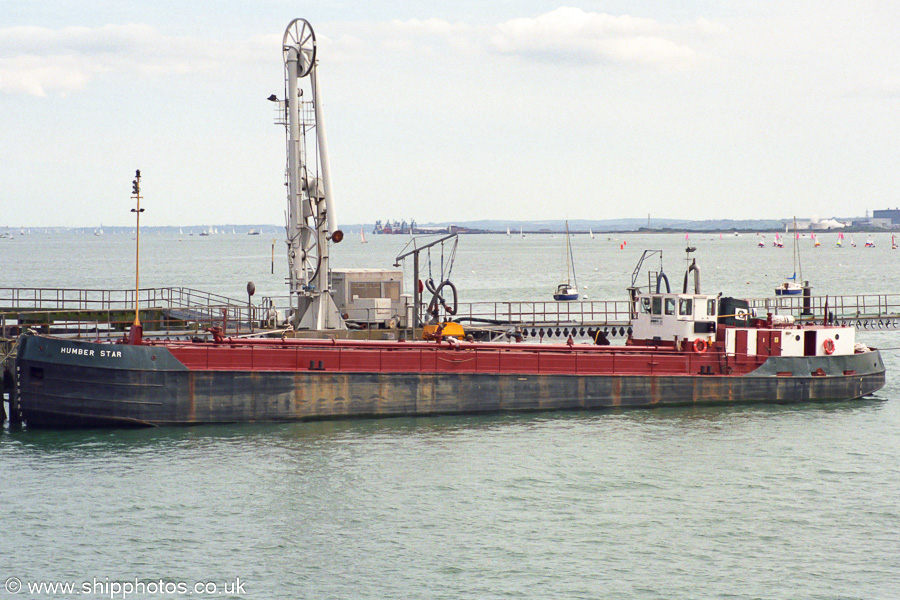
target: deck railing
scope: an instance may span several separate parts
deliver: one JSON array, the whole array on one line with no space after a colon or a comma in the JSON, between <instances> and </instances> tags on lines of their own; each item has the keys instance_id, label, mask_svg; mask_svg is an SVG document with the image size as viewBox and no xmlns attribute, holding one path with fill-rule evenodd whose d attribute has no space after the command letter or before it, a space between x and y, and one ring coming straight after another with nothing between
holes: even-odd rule
<instances>
[{"instance_id":1,"label":"deck railing","mask_svg":"<svg viewBox=\"0 0 900 600\"><path fill-rule=\"evenodd\" d=\"M804 297L800 296L791 296L750 299L750 306L760 312L772 312L778 314L789 314L802 320L806 320L834 322L867 321L882 319L900 319L900 294L859 294L857 295L833 295Z\"/></svg>"},{"instance_id":2,"label":"deck railing","mask_svg":"<svg viewBox=\"0 0 900 600\"><path fill-rule=\"evenodd\" d=\"M165 330L191 323L198 327L231 323L229 330L248 331L269 321L269 306L277 307L283 316L290 300L286 296L260 299L262 306L217 294L184 287L165 287L134 290L75 289L69 288L0 288L0 325L38 323L79 330L121 329L127 318L123 313L134 310L135 304L159 328ZM625 299L608 301L517 301L460 303L454 320L477 326L574 324L600 326L621 326L629 324L629 302ZM750 306L762 317L767 313L791 315L804 321L858 323L886 322L890 328L900 325L900 294L856 294L848 295L766 297L749 299ZM282 325L269 322L270 327Z\"/></svg>"},{"instance_id":3,"label":"deck railing","mask_svg":"<svg viewBox=\"0 0 900 600\"><path fill-rule=\"evenodd\" d=\"M216 305L237 306L245 303L239 300L216 294L184 287L145 288L138 290L137 297L134 289L119 290L60 288L8 288L0 288L0 311L33 310L126 310L135 308L135 296L137 299L139 308L177 308L200 307Z\"/></svg>"},{"instance_id":4,"label":"deck railing","mask_svg":"<svg viewBox=\"0 0 900 600\"><path fill-rule=\"evenodd\" d=\"M555 324L568 323L618 324L629 321L629 302L623 301L571 301L567 302L545 301L486 302L460 303L454 321L501 325L510 324L530 325L551 323Z\"/></svg>"}]
</instances>

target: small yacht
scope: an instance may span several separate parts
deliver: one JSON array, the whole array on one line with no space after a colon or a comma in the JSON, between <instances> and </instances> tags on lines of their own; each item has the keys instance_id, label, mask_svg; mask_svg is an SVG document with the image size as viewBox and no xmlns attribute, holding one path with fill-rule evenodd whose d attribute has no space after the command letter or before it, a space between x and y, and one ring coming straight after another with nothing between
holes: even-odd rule
<instances>
[{"instance_id":1,"label":"small yacht","mask_svg":"<svg viewBox=\"0 0 900 600\"><path fill-rule=\"evenodd\" d=\"M802 264L800 261L798 242L799 236L796 231L796 219L794 222L793 265L794 270L791 277L787 277L782 284L775 288L775 294L779 296L800 295L803 291L803 287L798 281L798 265L800 268L800 279L802 282Z\"/></svg>"},{"instance_id":2,"label":"small yacht","mask_svg":"<svg viewBox=\"0 0 900 600\"><path fill-rule=\"evenodd\" d=\"M566 220L566 281L559 284L553 296L554 300L559 301L571 301L576 300L580 297L577 288L577 281L575 277L574 262L572 254L568 224Z\"/></svg>"}]
</instances>

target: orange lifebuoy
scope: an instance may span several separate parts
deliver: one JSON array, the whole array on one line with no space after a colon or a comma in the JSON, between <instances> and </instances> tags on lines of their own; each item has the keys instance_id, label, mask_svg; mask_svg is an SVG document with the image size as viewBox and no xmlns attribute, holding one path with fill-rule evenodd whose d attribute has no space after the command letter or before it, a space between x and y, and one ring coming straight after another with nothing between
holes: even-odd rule
<instances>
[{"instance_id":1,"label":"orange lifebuoy","mask_svg":"<svg viewBox=\"0 0 900 600\"><path fill-rule=\"evenodd\" d=\"M693 345L693 350L697 353L704 353L707 349L707 344L705 340L699 338L694 340Z\"/></svg>"},{"instance_id":2,"label":"orange lifebuoy","mask_svg":"<svg viewBox=\"0 0 900 600\"><path fill-rule=\"evenodd\" d=\"M835 350L835 346L834 342L830 337L824 340L823 346L824 352L828 355L833 354Z\"/></svg>"}]
</instances>

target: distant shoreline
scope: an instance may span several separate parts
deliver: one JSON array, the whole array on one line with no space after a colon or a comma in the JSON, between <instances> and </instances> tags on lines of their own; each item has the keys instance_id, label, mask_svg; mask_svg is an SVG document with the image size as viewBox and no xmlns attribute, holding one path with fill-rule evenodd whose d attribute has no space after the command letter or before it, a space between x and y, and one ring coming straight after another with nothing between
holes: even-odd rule
<instances>
[{"instance_id":1,"label":"distant shoreline","mask_svg":"<svg viewBox=\"0 0 900 600\"><path fill-rule=\"evenodd\" d=\"M786 233L785 227L733 228L670 227L660 228L573 228L569 226L569 233L573 235L587 235L656 234L677 234L718 235L726 236ZM274 225L213 225L217 233L208 234L209 226L142 226L141 231L147 233L169 233L187 236L258 235L262 237L284 236L284 228ZM34 226L0 228L0 237L17 237L21 235L72 233L90 235L114 235L134 232L134 226L105 226L101 228L83 227L49 227ZM853 225L843 228L818 229L798 228L799 233L887 233L900 229L900 224L891 228ZM363 228L366 234L375 237L409 237L409 233L384 234L373 232L374 224L351 224L340 227L347 236ZM531 235L565 235L564 225L558 229L545 227L530 229L516 227L515 231L510 230L508 236ZM457 232L461 235L507 235L507 230L474 228L459 224ZM437 235L449 233L447 226L429 225L415 231L413 235Z\"/></svg>"}]
</instances>

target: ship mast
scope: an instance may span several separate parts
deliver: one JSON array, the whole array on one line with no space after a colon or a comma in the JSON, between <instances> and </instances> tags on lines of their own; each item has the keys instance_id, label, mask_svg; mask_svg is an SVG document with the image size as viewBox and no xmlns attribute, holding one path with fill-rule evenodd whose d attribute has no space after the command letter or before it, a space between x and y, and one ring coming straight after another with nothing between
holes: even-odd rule
<instances>
[{"instance_id":1,"label":"ship mast","mask_svg":"<svg viewBox=\"0 0 900 600\"><path fill-rule=\"evenodd\" d=\"M290 293L293 312L292 323L296 329L347 329L332 298L329 280L329 243L339 243L344 235L337 225L331 190L331 183L321 99L318 85L315 34L310 24L304 19L294 19L286 28L283 40L283 52L285 68L285 98L278 104L283 116L280 121L286 128L287 154L286 180L288 209L286 216L286 229ZM304 100L301 82L307 78L312 100ZM307 141L314 149L308 151Z\"/></svg>"},{"instance_id":2,"label":"ship mast","mask_svg":"<svg viewBox=\"0 0 900 600\"><path fill-rule=\"evenodd\" d=\"M146 210L140 207L140 202L142 198L140 188L141 174L139 168L135 173L135 179L133 180L132 199L136 200L136 208L132 208L130 211L136 214L136 219L135 238L136 242L135 249L135 295L134 299L135 311L135 317L129 335L129 343L136 345L140 345L142 338L142 326L139 317L139 255L140 233L140 214Z\"/></svg>"}]
</instances>

